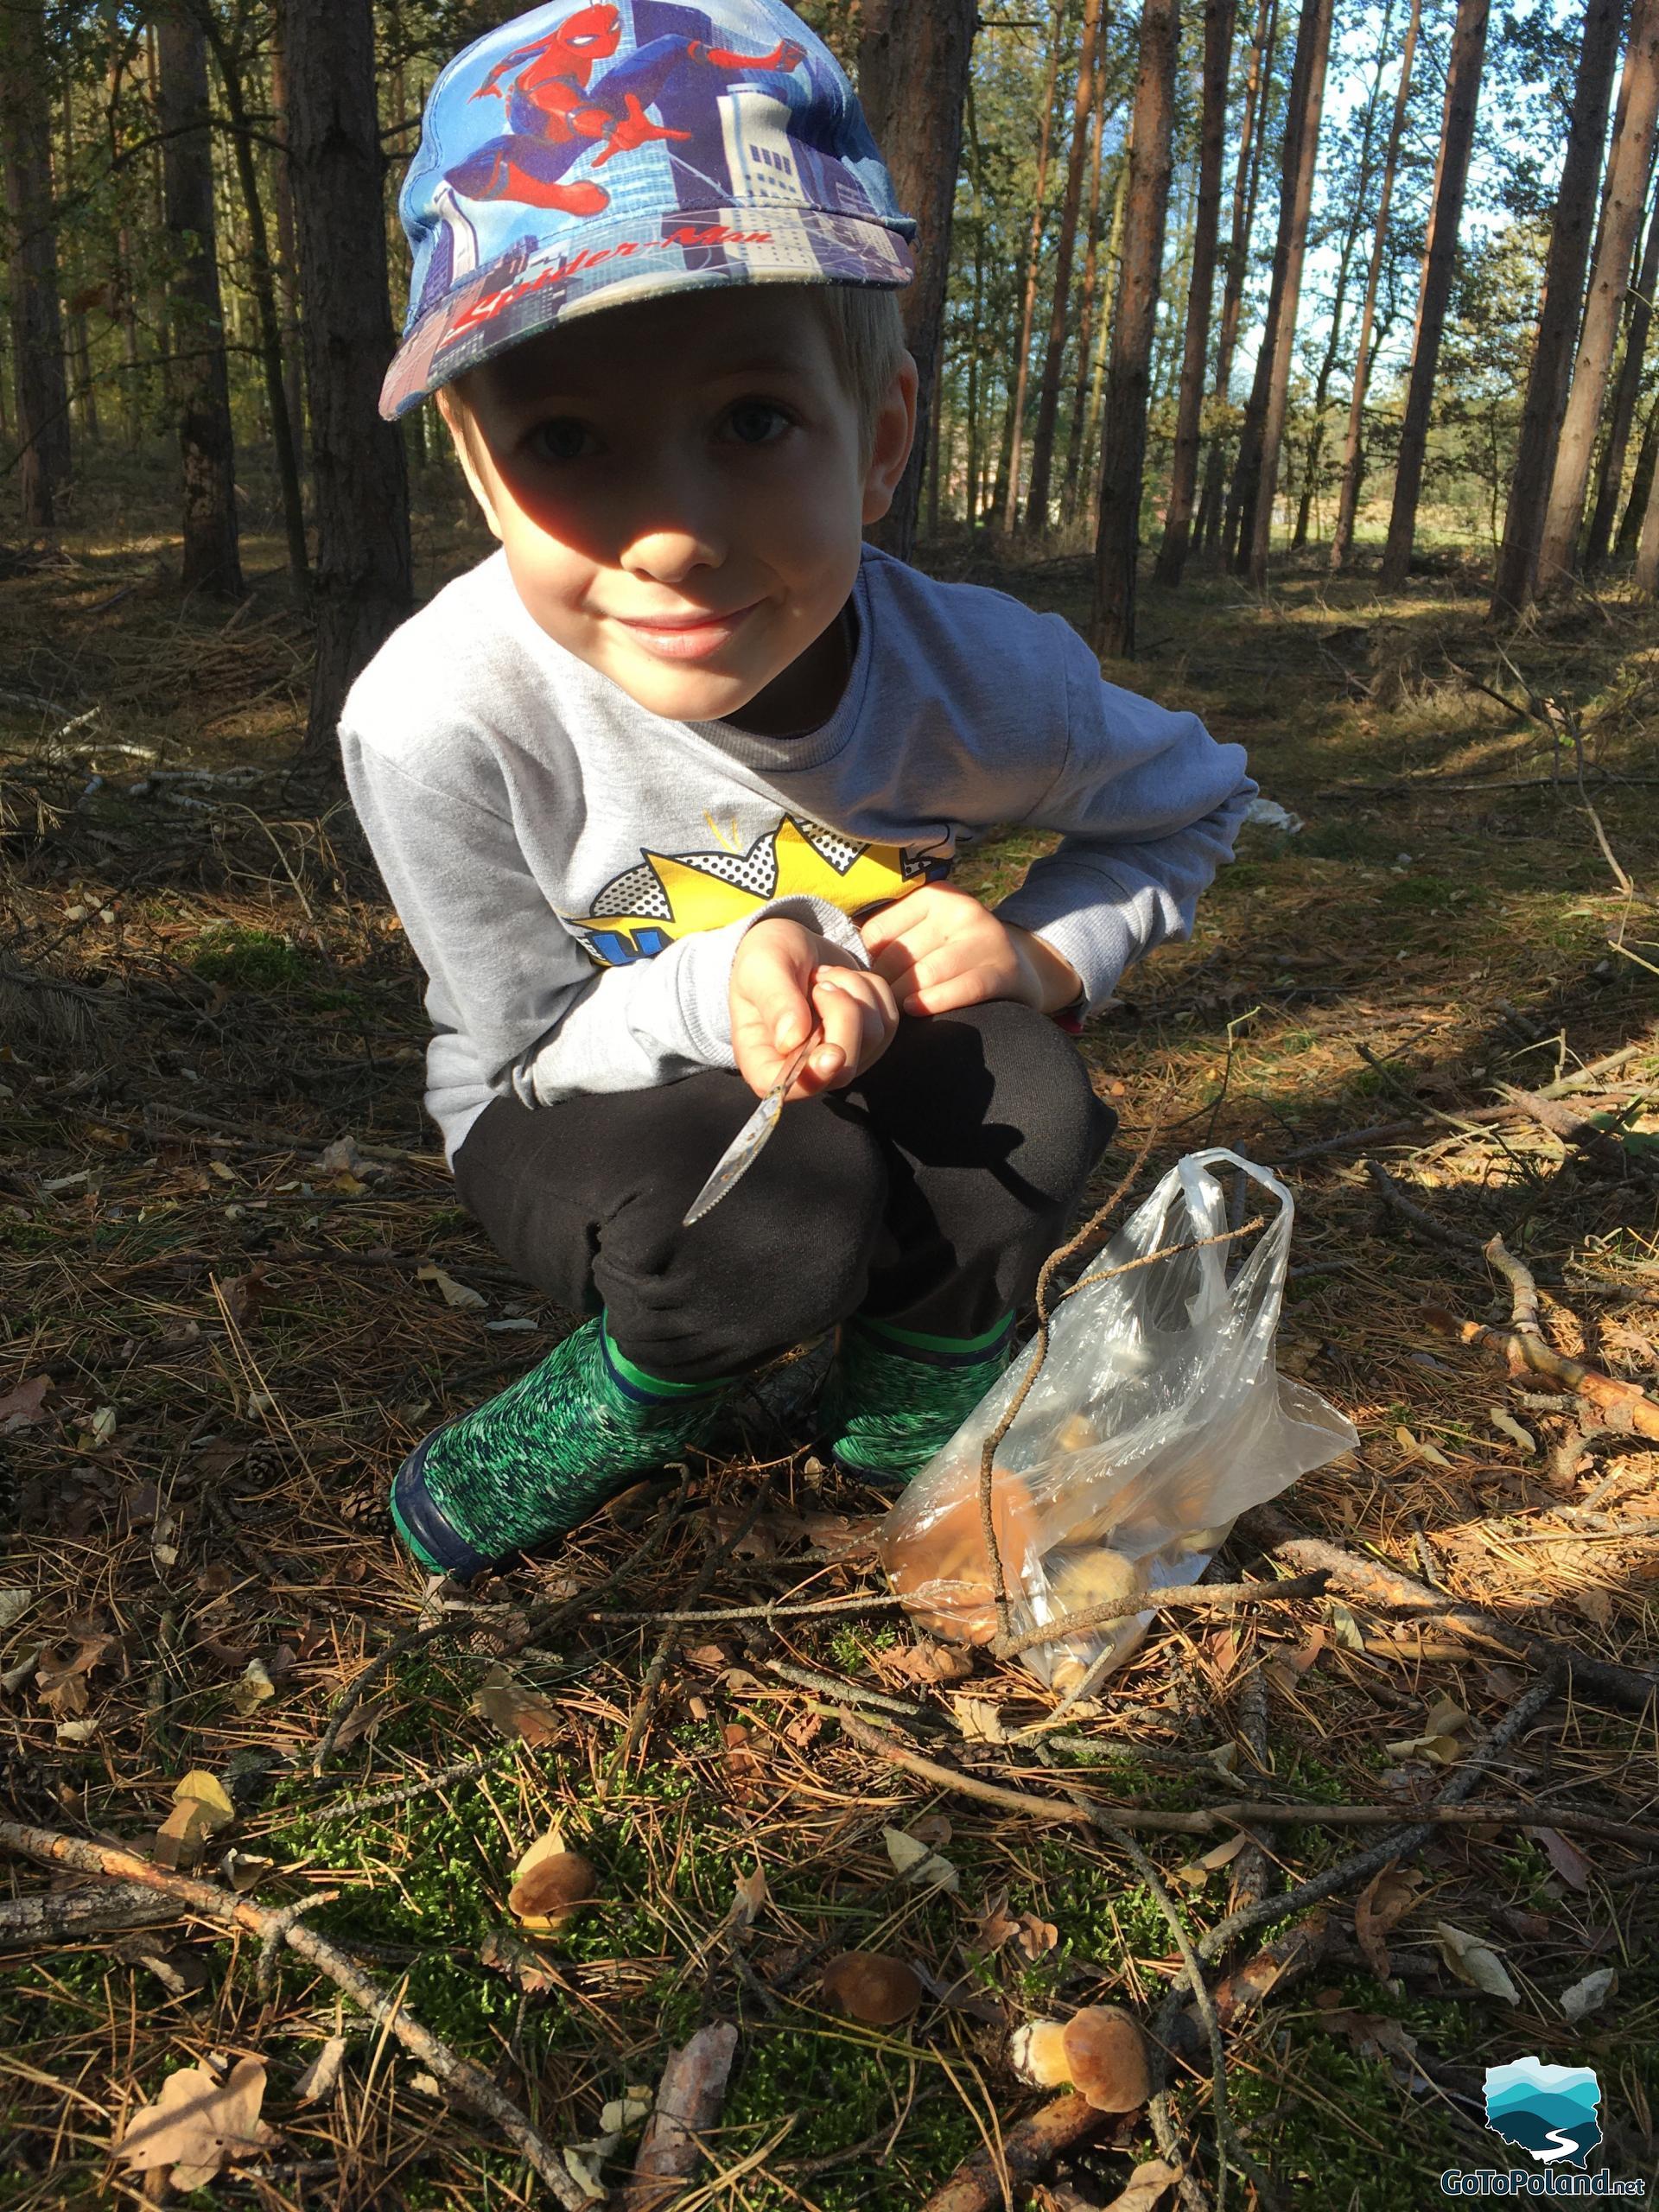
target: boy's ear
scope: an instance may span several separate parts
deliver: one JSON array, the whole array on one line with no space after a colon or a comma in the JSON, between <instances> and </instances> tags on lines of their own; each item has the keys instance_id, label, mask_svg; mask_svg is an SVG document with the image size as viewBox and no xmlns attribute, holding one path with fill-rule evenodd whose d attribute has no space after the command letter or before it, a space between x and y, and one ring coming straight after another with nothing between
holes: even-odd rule
<instances>
[{"instance_id":1,"label":"boy's ear","mask_svg":"<svg viewBox=\"0 0 1659 2212\"><path fill-rule=\"evenodd\" d=\"M448 386L440 386L434 396L467 481L493 533L499 540L502 534L492 493L481 467L477 429L464 404Z\"/></svg>"},{"instance_id":2,"label":"boy's ear","mask_svg":"<svg viewBox=\"0 0 1659 2212\"><path fill-rule=\"evenodd\" d=\"M906 352L877 415L871 454L866 472L861 518L865 526L877 522L887 513L909 458L915 433L918 371L912 358Z\"/></svg>"}]
</instances>

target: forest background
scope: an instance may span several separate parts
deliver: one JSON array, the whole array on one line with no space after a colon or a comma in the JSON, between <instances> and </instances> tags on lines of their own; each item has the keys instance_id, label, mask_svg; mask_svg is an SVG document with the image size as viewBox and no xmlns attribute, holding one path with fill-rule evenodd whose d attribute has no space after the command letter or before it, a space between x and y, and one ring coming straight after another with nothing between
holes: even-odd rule
<instances>
[{"instance_id":1,"label":"forest background","mask_svg":"<svg viewBox=\"0 0 1659 2212\"><path fill-rule=\"evenodd\" d=\"M1235 1537L1221 1573L1327 1571L1326 1591L1163 1618L1113 1690L1060 1716L1013 1662L961 1660L896 1629L855 1540L873 1501L835 1489L773 1396L747 1408L745 1446L499 1585L495 1614L427 1591L386 1535L385 1479L416 1436L530 1362L570 1322L500 1269L461 1208L420 1112L420 980L340 792L333 733L345 688L392 626L489 545L430 409L385 426L374 403L405 307L396 190L437 68L513 9L471 0L0 0L0 446L13 488L0 568L0 1441L13 1535L0 1586L4 2103L0 2203L35 2209L127 2199L379 2206L586 2202L625 2185L652 2085L697 2030L734 2022L739 2051L683 2206L993 2206L1032 2186L1042 2212L1237 2201L1357 2212L1440 2202L1442 2170L1513 2161L1484 2122L1483 2068L1526 2052L1599 2071L1603 2165L1659 2187L1659 1982L1650 1899L1659 1249L1654 712L1659 696L1659 0L1503 8L1464 0L809 0L802 11L852 73L922 238L905 314L924 382L923 434L883 543L941 575L993 584L1073 620L1108 671L1243 741L1270 800L1184 946L1132 977L1083 1046L1147 1178L1198 1143L1226 1142L1283 1173L1300 1207L1281 1356L1357 1422L1360 1450ZM1016 2081L1008 2031L1093 2002L1128 2007L1152 2032L1167 2085L1147 2111L1106 2120ZM512 1902L519 1853L556 1825L594 1862L601 1897L574 1928L527 1929ZM919 2010L887 2026L836 2017L820 1970L843 1947L893 1952L918 1979ZM197 2085L218 2131L145 2169L137 2115L171 2075ZM995 895L1041 846L1017 827L976 855L964 881ZM806 1582L830 1618L754 1617ZM1186 1942L1205 1946L1207 2005L1183 1997ZM1069 1822L1080 1765L1103 1815Z\"/></svg>"}]
</instances>

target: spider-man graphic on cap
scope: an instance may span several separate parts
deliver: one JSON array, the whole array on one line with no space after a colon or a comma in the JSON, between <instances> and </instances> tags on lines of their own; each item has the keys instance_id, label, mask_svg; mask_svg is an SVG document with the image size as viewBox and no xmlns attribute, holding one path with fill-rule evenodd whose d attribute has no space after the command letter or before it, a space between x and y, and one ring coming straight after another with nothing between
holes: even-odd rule
<instances>
[{"instance_id":1,"label":"spider-man graphic on cap","mask_svg":"<svg viewBox=\"0 0 1659 2212\"><path fill-rule=\"evenodd\" d=\"M589 179L563 182L567 172L591 151L594 168L652 141L689 141L694 133L651 120L645 111L669 94L698 91L709 80L794 70L805 58L803 47L784 39L769 53L750 56L695 39L663 35L642 46L594 79L595 67L614 57L621 35L621 16L613 4L581 7L553 31L503 57L471 98L502 99L509 128L445 173L455 191L476 200L506 200L591 218L610 205L605 188Z\"/></svg>"}]
</instances>

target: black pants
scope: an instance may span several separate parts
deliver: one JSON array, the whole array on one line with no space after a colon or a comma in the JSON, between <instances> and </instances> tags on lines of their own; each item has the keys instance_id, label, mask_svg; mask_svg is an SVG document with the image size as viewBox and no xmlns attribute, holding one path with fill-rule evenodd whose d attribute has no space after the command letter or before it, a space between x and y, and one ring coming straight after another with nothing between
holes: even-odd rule
<instances>
[{"instance_id":1,"label":"black pants","mask_svg":"<svg viewBox=\"0 0 1659 2212\"><path fill-rule=\"evenodd\" d=\"M578 1096L536 1110L498 1098L474 1123L454 1162L458 1192L499 1253L529 1282L573 1311L607 1310L614 1342L637 1364L666 1381L696 1381L738 1372L863 1310L902 1327L959 1338L977 1336L1025 1299L1116 1125L1066 1034L1030 1008L995 1001L947 1016L904 1020L885 1055L849 1088L787 1106L768 1145L733 1192L690 1230L682 1215L756 1101L735 1073L710 1071L658 1089Z\"/></svg>"}]
</instances>

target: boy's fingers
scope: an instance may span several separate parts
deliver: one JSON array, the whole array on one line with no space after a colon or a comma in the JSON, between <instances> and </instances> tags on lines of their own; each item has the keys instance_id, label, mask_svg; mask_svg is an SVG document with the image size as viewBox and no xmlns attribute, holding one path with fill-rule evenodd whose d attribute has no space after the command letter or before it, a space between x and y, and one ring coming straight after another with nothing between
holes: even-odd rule
<instances>
[{"instance_id":1,"label":"boy's fingers","mask_svg":"<svg viewBox=\"0 0 1659 2212\"><path fill-rule=\"evenodd\" d=\"M981 966L975 966L930 984L921 985L902 999L903 1011L910 1015L936 1015L952 1012L1006 995L1000 978Z\"/></svg>"}]
</instances>

